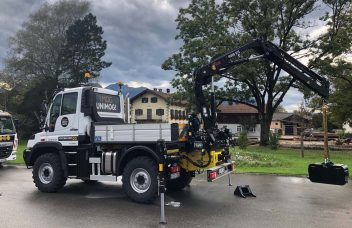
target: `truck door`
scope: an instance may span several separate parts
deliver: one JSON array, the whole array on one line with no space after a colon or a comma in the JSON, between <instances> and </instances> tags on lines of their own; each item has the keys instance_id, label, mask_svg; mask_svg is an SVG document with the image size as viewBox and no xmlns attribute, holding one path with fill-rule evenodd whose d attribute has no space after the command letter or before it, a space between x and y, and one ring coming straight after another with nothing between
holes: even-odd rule
<instances>
[{"instance_id":1,"label":"truck door","mask_svg":"<svg viewBox=\"0 0 352 228\"><path fill-rule=\"evenodd\" d=\"M62 95L60 94L56 96L51 107L50 111L49 126L49 130L47 134L49 140L62 141L62 144L67 144L66 141L70 145L77 144L78 129L79 125L79 120L77 117L77 111L78 109L77 104L78 92L72 92L70 93L66 93Z\"/></svg>"}]
</instances>

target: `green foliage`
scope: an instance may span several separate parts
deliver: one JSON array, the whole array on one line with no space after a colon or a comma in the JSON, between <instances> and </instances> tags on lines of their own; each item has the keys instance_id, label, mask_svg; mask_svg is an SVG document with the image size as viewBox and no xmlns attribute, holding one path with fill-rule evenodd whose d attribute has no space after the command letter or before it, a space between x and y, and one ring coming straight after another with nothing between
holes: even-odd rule
<instances>
[{"instance_id":1,"label":"green foliage","mask_svg":"<svg viewBox=\"0 0 352 228\"><path fill-rule=\"evenodd\" d=\"M350 107L352 106L352 63L345 57L351 54L352 38L352 5L350 0L323 0L323 3L331 10L324 15L321 19L327 24L327 28L326 32L321 34L318 38L319 42L314 42L311 50L311 54L317 56L310 61L309 65L327 77L334 88L329 100L330 104L331 118L334 123L340 126L346 122L351 124L352 118L352 111ZM313 105L317 103L316 101L312 101Z\"/></svg>"},{"instance_id":2,"label":"green foliage","mask_svg":"<svg viewBox=\"0 0 352 228\"><path fill-rule=\"evenodd\" d=\"M312 116L312 127L317 130L323 130L323 114L321 113L314 113ZM332 132L333 129L336 129L340 127L334 123L330 115L328 115L328 131L331 132Z\"/></svg>"},{"instance_id":3,"label":"green foliage","mask_svg":"<svg viewBox=\"0 0 352 228\"><path fill-rule=\"evenodd\" d=\"M78 19L85 15L89 10L89 2L75 0L73 1L63 0L52 4L45 3L35 12L30 15L28 21L25 22L15 36L11 37L10 54L6 60L6 72L15 78L13 87L17 85L19 86L23 83L31 83L32 80L54 80L58 81L63 72L63 67L61 59L61 51L66 39L66 29Z\"/></svg>"},{"instance_id":4,"label":"green foliage","mask_svg":"<svg viewBox=\"0 0 352 228\"><path fill-rule=\"evenodd\" d=\"M244 149L242 149L239 151L234 152L232 158L235 162L237 167L242 167L240 168L249 167L253 167L251 168L258 167L268 167L266 168L273 167L281 167L285 166L289 164L288 162L285 162L281 159L279 159L274 155L266 153L253 153L249 152Z\"/></svg>"},{"instance_id":5,"label":"green foliage","mask_svg":"<svg viewBox=\"0 0 352 228\"><path fill-rule=\"evenodd\" d=\"M240 149L246 149L249 144L249 139L248 141L247 133L246 131L242 131L242 133L241 131L237 140L236 139L237 144Z\"/></svg>"},{"instance_id":6,"label":"green foliage","mask_svg":"<svg viewBox=\"0 0 352 228\"><path fill-rule=\"evenodd\" d=\"M63 48L62 54L62 61L65 72L67 76L65 79L67 84L73 87L78 85L85 80L83 76L85 72L90 72L92 78L98 77L101 70L110 66L112 62L106 62L100 59L105 55L106 46L107 48L106 40L102 40L103 31L102 27L97 25L97 18L90 13L82 19L78 19L69 27L66 33L66 41Z\"/></svg>"},{"instance_id":7,"label":"green foliage","mask_svg":"<svg viewBox=\"0 0 352 228\"><path fill-rule=\"evenodd\" d=\"M269 137L269 144L271 149L273 150L277 150L279 146L279 142L281 135L279 133L275 133L271 131L270 130Z\"/></svg>"},{"instance_id":8,"label":"green foliage","mask_svg":"<svg viewBox=\"0 0 352 228\"><path fill-rule=\"evenodd\" d=\"M59 86L65 86L59 83L63 77L64 71L63 63L61 60L61 52L66 39L66 30L78 19L82 17L89 12L89 3L85 1L72 0L74 1L62 0L51 4L46 2L35 12L31 14L26 22L22 26L15 36L11 37L11 44L9 54L6 60L6 67L3 73L7 76L3 79L11 86L11 92L9 93L8 110L19 119L19 127L18 131L21 138L28 138L30 135L39 130L41 106L43 100L50 100L54 90Z\"/></svg>"},{"instance_id":9,"label":"green foliage","mask_svg":"<svg viewBox=\"0 0 352 228\"><path fill-rule=\"evenodd\" d=\"M305 150L305 154L304 158L301 157L301 153L299 149L292 149L280 147L279 149L274 151L267 147L250 146L245 150L241 150L236 147L229 150L232 155L232 157L236 162L236 172L243 173L243 172L266 173L297 175L307 175L307 168L309 164L323 161L323 150ZM352 160L351 151L331 151L332 159L334 163L340 163L348 165L350 168L352 165Z\"/></svg>"},{"instance_id":10,"label":"green foliage","mask_svg":"<svg viewBox=\"0 0 352 228\"><path fill-rule=\"evenodd\" d=\"M22 26L20 30L11 39L11 43L9 55L6 60L6 68L1 73L0 84L5 83L9 84L11 89L8 93L7 106L8 110L19 120L19 128L18 130L20 138L27 138L32 134L40 129L41 113L42 100L51 101L54 90L60 87L66 87L77 86L83 79L83 72L88 71L92 73L93 77L98 77L101 70L112 64L101 60L104 55L106 47L106 41L102 39L103 29L97 25L96 17L87 13L91 10L88 2L79 0L61 0L53 3L45 3L35 12L30 15L28 19Z\"/></svg>"}]
</instances>

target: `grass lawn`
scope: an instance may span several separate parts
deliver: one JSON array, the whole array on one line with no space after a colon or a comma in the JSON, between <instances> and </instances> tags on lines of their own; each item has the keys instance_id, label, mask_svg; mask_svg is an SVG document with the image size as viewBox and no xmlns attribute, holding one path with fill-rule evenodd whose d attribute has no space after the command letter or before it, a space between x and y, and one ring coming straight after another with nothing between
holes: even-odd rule
<instances>
[{"instance_id":1,"label":"grass lawn","mask_svg":"<svg viewBox=\"0 0 352 228\"><path fill-rule=\"evenodd\" d=\"M310 163L323 162L323 150L305 150L304 154L304 158L301 158L300 150L298 149L279 148L278 150L272 150L268 147L250 146L246 150L242 150L237 147L231 149L232 157L235 160L237 168L237 172L242 173L248 172L255 173L271 173L276 174L299 175L307 175L308 171L308 166ZM352 151L330 151L331 159L335 164L342 163L352 167Z\"/></svg>"},{"instance_id":2,"label":"grass lawn","mask_svg":"<svg viewBox=\"0 0 352 228\"><path fill-rule=\"evenodd\" d=\"M24 164L23 155L23 151L25 150L27 143L27 141L21 140L20 139L20 143L17 149L17 156L16 160L8 162L10 164Z\"/></svg>"}]
</instances>

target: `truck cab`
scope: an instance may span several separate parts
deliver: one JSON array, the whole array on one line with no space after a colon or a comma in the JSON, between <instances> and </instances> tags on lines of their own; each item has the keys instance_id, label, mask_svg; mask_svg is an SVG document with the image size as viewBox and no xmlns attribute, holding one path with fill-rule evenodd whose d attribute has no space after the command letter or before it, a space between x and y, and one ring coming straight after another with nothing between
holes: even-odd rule
<instances>
[{"instance_id":1,"label":"truck cab","mask_svg":"<svg viewBox=\"0 0 352 228\"><path fill-rule=\"evenodd\" d=\"M5 162L8 161L16 160L16 152L18 144L18 140L15 126L14 122L10 113L6 112L0 110L0 164Z\"/></svg>"},{"instance_id":2,"label":"truck cab","mask_svg":"<svg viewBox=\"0 0 352 228\"><path fill-rule=\"evenodd\" d=\"M27 148L33 148L38 142L59 142L63 147L74 146L78 146L80 143L89 142L90 131L91 123L96 122L111 122L122 123L124 118L123 96L116 91L94 87L79 87L75 88L65 89L57 93L54 97L48 111L45 121L43 131L32 136L28 142Z\"/></svg>"}]
</instances>

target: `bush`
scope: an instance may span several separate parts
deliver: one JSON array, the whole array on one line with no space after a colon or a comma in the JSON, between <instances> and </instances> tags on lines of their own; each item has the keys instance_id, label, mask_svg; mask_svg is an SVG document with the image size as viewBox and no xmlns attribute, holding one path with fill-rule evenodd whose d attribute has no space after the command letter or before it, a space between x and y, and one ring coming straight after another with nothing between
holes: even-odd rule
<instances>
[{"instance_id":1,"label":"bush","mask_svg":"<svg viewBox=\"0 0 352 228\"><path fill-rule=\"evenodd\" d=\"M277 133L274 133L270 131L269 138L269 144L271 149L273 150L277 150L279 146L279 142L281 135Z\"/></svg>"},{"instance_id":2,"label":"bush","mask_svg":"<svg viewBox=\"0 0 352 228\"><path fill-rule=\"evenodd\" d=\"M249 139L248 141L247 133L246 131L242 131L239 136L237 140L237 145L238 145L240 149L246 149L249 144Z\"/></svg>"}]
</instances>

